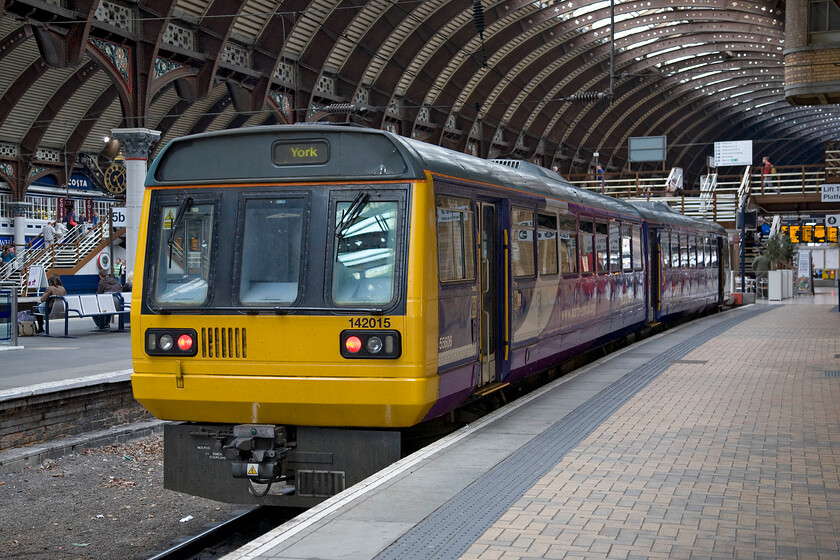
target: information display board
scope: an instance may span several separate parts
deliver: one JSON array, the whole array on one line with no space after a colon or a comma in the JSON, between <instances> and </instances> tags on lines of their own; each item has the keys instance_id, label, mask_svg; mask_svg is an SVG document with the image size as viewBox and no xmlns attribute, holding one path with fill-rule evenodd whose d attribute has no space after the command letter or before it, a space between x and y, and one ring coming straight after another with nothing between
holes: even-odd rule
<instances>
[{"instance_id":1,"label":"information display board","mask_svg":"<svg viewBox=\"0 0 840 560\"><path fill-rule=\"evenodd\" d=\"M666 157L667 140L665 136L652 136L648 137L629 137L629 161L634 162L652 162L665 161Z\"/></svg>"},{"instance_id":2,"label":"information display board","mask_svg":"<svg viewBox=\"0 0 840 560\"><path fill-rule=\"evenodd\" d=\"M791 225L789 226L782 226L781 231L782 235L789 236L792 243L836 243L838 240L838 227L829 227L822 225Z\"/></svg>"},{"instance_id":3,"label":"information display board","mask_svg":"<svg viewBox=\"0 0 840 560\"><path fill-rule=\"evenodd\" d=\"M714 151L715 167L719 167L739 165L752 165L753 156L752 143L751 139L746 141L736 141L714 142Z\"/></svg>"}]
</instances>

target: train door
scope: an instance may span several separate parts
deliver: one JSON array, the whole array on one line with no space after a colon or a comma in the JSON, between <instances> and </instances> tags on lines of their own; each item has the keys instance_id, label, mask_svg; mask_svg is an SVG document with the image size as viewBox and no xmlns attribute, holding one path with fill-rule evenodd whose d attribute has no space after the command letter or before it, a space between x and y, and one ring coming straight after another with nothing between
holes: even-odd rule
<instances>
[{"instance_id":1,"label":"train door","mask_svg":"<svg viewBox=\"0 0 840 560\"><path fill-rule=\"evenodd\" d=\"M480 340L479 349L481 373L478 386L495 382L498 377L497 350L499 346L499 327L500 323L499 304L499 273L501 262L499 255L499 244L498 209L495 204L479 202L479 291Z\"/></svg>"},{"instance_id":2,"label":"train door","mask_svg":"<svg viewBox=\"0 0 840 560\"><path fill-rule=\"evenodd\" d=\"M661 260L662 248L660 242L659 236L655 230L645 228L644 232L647 237L647 244L650 249L648 272L649 291L648 306L648 311L647 315L650 322L655 322L658 318L658 312L661 308L662 268Z\"/></svg>"}]
</instances>

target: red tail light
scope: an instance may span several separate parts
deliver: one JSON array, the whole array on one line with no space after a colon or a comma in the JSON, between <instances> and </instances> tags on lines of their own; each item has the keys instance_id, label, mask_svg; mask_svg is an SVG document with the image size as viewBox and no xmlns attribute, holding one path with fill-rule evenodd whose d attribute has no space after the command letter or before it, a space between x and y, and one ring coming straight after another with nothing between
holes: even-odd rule
<instances>
[{"instance_id":1,"label":"red tail light","mask_svg":"<svg viewBox=\"0 0 840 560\"><path fill-rule=\"evenodd\" d=\"M362 343L360 339L356 336L351 336L346 339L345 344L347 351L354 354L360 351L362 347Z\"/></svg>"}]
</instances>

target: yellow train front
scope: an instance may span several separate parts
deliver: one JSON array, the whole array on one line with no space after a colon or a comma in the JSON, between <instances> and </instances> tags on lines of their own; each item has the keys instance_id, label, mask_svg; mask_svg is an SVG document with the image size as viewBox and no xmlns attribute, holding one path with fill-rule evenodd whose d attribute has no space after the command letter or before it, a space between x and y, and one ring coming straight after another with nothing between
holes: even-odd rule
<instances>
[{"instance_id":1,"label":"yellow train front","mask_svg":"<svg viewBox=\"0 0 840 560\"><path fill-rule=\"evenodd\" d=\"M132 306L134 397L160 419L190 422L168 425L165 430L166 487L225 501L311 506L400 458L399 428L419 424L437 399L437 337L425 334L437 329L436 256L434 243L416 243L408 259L409 238L423 240L434 237L434 201L425 174L383 134L333 127L270 127L182 138L167 145L148 171Z\"/></svg>"}]
</instances>

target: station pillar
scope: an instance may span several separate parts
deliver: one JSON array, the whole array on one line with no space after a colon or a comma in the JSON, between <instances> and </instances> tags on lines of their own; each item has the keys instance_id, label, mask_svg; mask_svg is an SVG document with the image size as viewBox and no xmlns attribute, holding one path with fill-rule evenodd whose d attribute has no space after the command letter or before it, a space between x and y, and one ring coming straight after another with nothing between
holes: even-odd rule
<instances>
[{"instance_id":1,"label":"station pillar","mask_svg":"<svg viewBox=\"0 0 840 560\"><path fill-rule=\"evenodd\" d=\"M141 207L143 198L148 156L151 149L160 139L161 132L143 128L111 129L111 136L119 141L125 159L126 173L126 260L125 267L126 273L133 271L135 261L139 230Z\"/></svg>"},{"instance_id":2,"label":"station pillar","mask_svg":"<svg viewBox=\"0 0 840 560\"><path fill-rule=\"evenodd\" d=\"M13 217L13 242L18 266L21 266L25 256L26 246L26 226L27 224L26 211L32 204L28 202L18 201L12 201L7 204Z\"/></svg>"}]
</instances>

